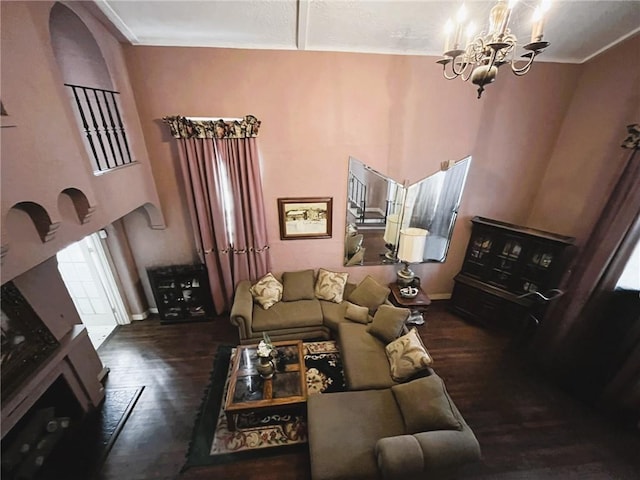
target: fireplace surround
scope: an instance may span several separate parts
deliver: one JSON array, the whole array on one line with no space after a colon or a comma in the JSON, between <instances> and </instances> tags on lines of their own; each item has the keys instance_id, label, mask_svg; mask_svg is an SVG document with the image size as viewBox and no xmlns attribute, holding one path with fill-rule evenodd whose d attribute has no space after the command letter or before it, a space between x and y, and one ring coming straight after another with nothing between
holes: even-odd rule
<instances>
[{"instance_id":1,"label":"fireplace surround","mask_svg":"<svg viewBox=\"0 0 640 480\"><path fill-rule=\"evenodd\" d=\"M98 406L104 398L104 388L99 379L103 366L91 342L57 269L57 262L55 257L44 262L2 286L3 338L3 357L5 342L30 343L21 349L13 349L14 358L3 358L2 374L1 437L5 437L59 378L63 379L83 412L86 413ZM6 364L8 377L4 372Z\"/></svg>"}]
</instances>

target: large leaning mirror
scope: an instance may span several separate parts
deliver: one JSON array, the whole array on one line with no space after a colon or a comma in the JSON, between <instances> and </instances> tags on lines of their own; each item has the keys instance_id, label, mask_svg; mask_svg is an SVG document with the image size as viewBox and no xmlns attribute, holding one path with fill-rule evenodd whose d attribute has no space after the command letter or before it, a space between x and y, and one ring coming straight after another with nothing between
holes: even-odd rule
<instances>
[{"instance_id":1,"label":"large leaning mirror","mask_svg":"<svg viewBox=\"0 0 640 480\"><path fill-rule=\"evenodd\" d=\"M345 266L360 265L375 265L398 262L398 252L400 232L422 232L423 238L413 263L445 262L471 160L469 156L459 161L443 163L441 170L414 184L406 186L376 171L357 159L350 157L347 191L347 205L344 262Z\"/></svg>"}]
</instances>

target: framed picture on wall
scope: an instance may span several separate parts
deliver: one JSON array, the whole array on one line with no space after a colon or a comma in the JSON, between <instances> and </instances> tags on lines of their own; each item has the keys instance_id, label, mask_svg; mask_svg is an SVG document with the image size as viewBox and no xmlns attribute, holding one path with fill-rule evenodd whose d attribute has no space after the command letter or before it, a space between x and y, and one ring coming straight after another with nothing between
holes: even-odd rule
<instances>
[{"instance_id":1,"label":"framed picture on wall","mask_svg":"<svg viewBox=\"0 0 640 480\"><path fill-rule=\"evenodd\" d=\"M313 198L279 198L278 203L280 234L281 240L324 238L330 238L332 235L332 197L315 197Z\"/></svg>"}]
</instances>

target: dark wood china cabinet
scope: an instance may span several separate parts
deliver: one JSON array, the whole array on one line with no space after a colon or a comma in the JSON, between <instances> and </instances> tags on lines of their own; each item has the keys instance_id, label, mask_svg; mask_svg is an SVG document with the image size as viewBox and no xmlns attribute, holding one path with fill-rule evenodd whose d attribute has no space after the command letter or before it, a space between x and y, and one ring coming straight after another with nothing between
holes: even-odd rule
<instances>
[{"instance_id":1,"label":"dark wood china cabinet","mask_svg":"<svg viewBox=\"0 0 640 480\"><path fill-rule=\"evenodd\" d=\"M556 289L567 265L568 254L574 238L481 217L474 217L472 231L461 271L454 279L455 283L450 305L454 312L484 325L513 331L519 330L532 321L540 320L543 316L547 301L543 297L552 298L561 294Z\"/></svg>"}]
</instances>

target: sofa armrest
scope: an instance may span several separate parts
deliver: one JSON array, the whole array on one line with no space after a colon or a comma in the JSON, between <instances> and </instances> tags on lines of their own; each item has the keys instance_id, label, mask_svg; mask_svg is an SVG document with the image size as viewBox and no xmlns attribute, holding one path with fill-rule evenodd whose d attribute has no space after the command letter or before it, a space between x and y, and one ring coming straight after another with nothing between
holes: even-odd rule
<instances>
[{"instance_id":1,"label":"sofa armrest","mask_svg":"<svg viewBox=\"0 0 640 480\"><path fill-rule=\"evenodd\" d=\"M253 297L250 291L251 283L247 280L239 282L236 288L234 299L230 314L230 320L233 325L238 327L239 331L240 340L245 339L250 337L252 329L253 301Z\"/></svg>"},{"instance_id":2,"label":"sofa armrest","mask_svg":"<svg viewBox=\"0 0 640 480\"><path fill-rule=\"evenodd\" d=\"M480 460L481 456L479 445L475 436L469 427L465 426L462 431L452 430L443 430L423 432L412 435L402 435L380 439L376 444L375 451L378 468L383 479L387 480L396 479L421 478L421 473L431 473L437 475L450 470L464 464Z\"/></svg>"},{"instance_id":3,"label":"sofa armrest","mask_svg":"<svg viewBox=\"0 0 640 480\"><path fill-rule=\"evenodd\" d=\"M438 470L444 470L448 468L480 460L481 456L480 446L472 430L465 423L462 430L442 430L417 433L413 435L420 445L423 454L425 471Z\"/></svg>"},{"instance_id":4,"label":"sofa armrest","mask_svg":"<svg viewBox=\"0 0 640 480\"><path fill-rule=\"evenodd\" d=\"M407 478L424 470L424 460L421 446L414 435L400 435L398 436L382 438L377 441L375 448L375 453L377 460L378 469L381 474L383 479L387 480Z\"/></svg>"}]
</instances>

